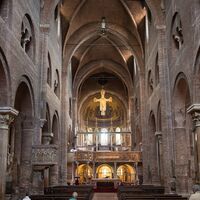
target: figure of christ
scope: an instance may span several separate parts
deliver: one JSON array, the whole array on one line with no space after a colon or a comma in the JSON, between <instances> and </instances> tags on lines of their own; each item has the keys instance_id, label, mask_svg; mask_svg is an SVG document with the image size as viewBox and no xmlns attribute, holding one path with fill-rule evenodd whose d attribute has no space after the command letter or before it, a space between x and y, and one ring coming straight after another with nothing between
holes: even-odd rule
<instances>
[{"instance_id":1,"label":"figure of christ","mask_svg":"<svg viewBox=\"0 0 200 200\"><path fill-rule=\"evenodd\" d=\"M106 108L106 103L108 102L112 102L112 97L111 97L107 99L105 97L105 91L103 88L101 91L101 98L100 99L94 98L94 102L99 102L100 103L100 107L101 115L104 116L105 116Z\"/></svg>"}]
</instances>

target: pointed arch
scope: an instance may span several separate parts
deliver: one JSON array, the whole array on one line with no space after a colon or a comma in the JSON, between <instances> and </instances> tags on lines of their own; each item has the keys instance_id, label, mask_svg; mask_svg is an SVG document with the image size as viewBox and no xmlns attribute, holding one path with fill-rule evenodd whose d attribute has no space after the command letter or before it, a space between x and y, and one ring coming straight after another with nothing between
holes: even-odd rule
<instances>
[{"instance_id":1,"label":"pointed arch","mask_svg":"<svg viewBox=\"0 0 200 200\"><path fill-rule=\"evenodd\" d=\"M11 91L10 78L10 74L9 69L6 58L4 54L2 49L0 47L0 97L1 95L0 102L0 106L4 106L8 105L10 101L8 93L8 91Z\"/></svg>"},{"instance_id":2,"label":"pointed arch","mask_svg":"<svg viewBox=\"0 0 200 200\"><path fill-rule=\"evenodd\" d=\"M60 137L60 131L59 118L57 110L53 116L52 123L52 124L53 141L51 142L54 144L58 144Z\"/></svg>"},{"instance_id":3,"label":"pointed arch","mask_svg":"<svg viewBox=\"0 0 200 200\"><path fill-rule=\"evenodd\" d=\"M187 191L190 189L185 187L186 184L189 185L189 183L193 177L189 177L187 173L178 174L178 171L187 171L188 167L188 159L189 161L191 155L190 154L191 152L187 150L190 149L191 143L192 127L192 123L191 116L187 113L187 109L191 103L189 84L188 83L187 78L184 73L180 72L177 76L174 86L172 104L173 102L174 117L173 115L174 129L174 143L173 141L174 147L174 174L177 178L177 180L180 184L177 187L177 192L182 191Z\"/></svg>"}]
</instances>

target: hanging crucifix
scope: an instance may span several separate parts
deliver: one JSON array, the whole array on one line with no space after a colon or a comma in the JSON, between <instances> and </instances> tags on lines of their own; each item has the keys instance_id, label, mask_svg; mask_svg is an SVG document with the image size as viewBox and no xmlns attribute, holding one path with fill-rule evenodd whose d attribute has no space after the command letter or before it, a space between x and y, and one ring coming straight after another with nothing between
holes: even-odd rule
<instances>
[{"instance_id":1,"label":"hanging crucifix","mask_svg":"<svg viewBox=\"0 0 200 200\"><path fill-rule=\"evenodd\" d=\"M103 88L101 91L101 98L100 99L94 98L94 102L99 102L100 103L100 107L101 115L104 116L105 116L106 110L106 103L108 102L112 102L112 97L108 98L107 100L105 97L105 91Z\"/></svg>"}]
</instances>

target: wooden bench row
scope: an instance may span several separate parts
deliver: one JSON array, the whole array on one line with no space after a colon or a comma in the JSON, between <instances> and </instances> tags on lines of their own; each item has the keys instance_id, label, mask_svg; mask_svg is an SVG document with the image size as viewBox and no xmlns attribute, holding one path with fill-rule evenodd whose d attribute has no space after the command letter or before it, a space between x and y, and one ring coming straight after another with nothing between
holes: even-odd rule
<instances>
[{"instance_id":1,"label":"wooden bench row","mask_svg":"<svg viewBox=\"0 0 200 200\"><path fill-rule=\"evenodd\" d=\"M54 194L50 195L33 195L31 196L31 200L66 200L70 198L71 196L72 198L72 192L71 192L67 194L52 195ZM86 193L84 194L78 194L78 199L83 200L87 200L92 199L93 195L89 194L90 193Z\"/></svg>"},{"instance_id":2,"label":"wooden bench row","mask_svg":"<svg viewBox=\"0 0 200 200\"><path fill-rule=\"evenodd\" d=\"M79 186L59 186L49 187L44 189L44 194L63 194L76 191L76 192L81 193L89 193L93 192L93 186L91 185L81 185Z\"/></svg>"},{"instance_id":3,"label":"wooden bench row","mask_svg":"<svg viewBox=\"0 0 200 200\"><path fill-rule=\"evenodd\" d=\"M142 200L188 200L186 199L188 198L184 197L177 195L164 195L166 194L160 195L142 195L142 194L140 195L128 193L124 193L119 196L119 200L132 200L130 199L137 200L135 199Z\"/></svg>"},{"instance_id":4,"label":"wooden bench row","mask_svg":"<svg viewBox=\"0 0 200 200\"><path fill-rule=\"evenodd\" d=\"M120 186L118 189L118 199L121 200L187 200L187 198L181 196L176 194L164 194L164 188L161 186L143 185L139 186Z\"/></svg>"},{"instance_id":5,"label":"wooden bench row","mask_svg":"<svg viewBox=\"0 0 200 200\"><path fill-rule=\"evenodd\" d=\"M93 197L93 186L54 186L56 187L51 187L45 188L44 193L44 195L33 195L31 196L31 200L67 200L71 197L73 192L77 192L78 194L78 200L91 200Z\"/></svg>"},{"instance_id":6,"label":"wooden bench row","mask_svg":"<svg viewBox=\"0 0 200 200\"><path fill-rule=\"evenodd\" d=\"M62 196L64 197L59 196L61 197L56 196L52 197L54 196L51 197L43 196L36 196L38 197L33 196L29 197L32 199L30 200L66 200L70 199L71 195L69 196L64 196L66 197ZM88 200L88 198L86 197L82 197L80 196L76 199L79 200Z\"/></svg>"},{"instance_id":7,"label":"wooden bench row","mask_svg":"<svg viewBox=\"0 0 200 200\"><path fill-rule=\"evenodd\" d=\"M187 198L181 197L169 198L171 197L126 197L120 200L187 200Z\"/></svg>"}]
</instances>

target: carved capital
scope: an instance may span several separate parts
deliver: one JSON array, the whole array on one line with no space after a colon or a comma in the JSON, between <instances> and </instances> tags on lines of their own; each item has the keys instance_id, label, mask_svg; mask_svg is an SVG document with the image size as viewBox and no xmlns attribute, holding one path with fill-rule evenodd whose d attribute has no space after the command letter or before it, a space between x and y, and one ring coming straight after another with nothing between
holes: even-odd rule
<instances>
[{"instance_id":1,"label":"carved capital","mask_svg":"<svg viewBox=\"0 0 200 200\"><path fill-rule=\"evenodd\" d=\"M43 128L44 124L48 121L45 119L40 119L40 127Z\"/></svg>"},{"instance_id":2,"label":"carved capital","mask_svg":"<svg viewBox=\"0 0 200 200\"><path fill-rule=\"evenodd\" d=\"M200 112L193 112L192 115L193 122L195 126L196 127L200 127Z\"/></svg>"},{"instance_id":3,"label":"carved capital","mask_svg":"<svg viewBox=\"0 0 200 200\"><path fill-rule=\"evenodd\" d=\"M162 139L162 132L160 131L156 131L155 134L155 135L159 141L160 140Z\"/></svg>"},{"instance_id":4,"label":"carved capital","mask_svg":"<svg viewBox=\"0 0 200 200\"><path fill-rule=\"evenodd\" d=\"M8 127L10 124L11 123L14 121L14 117L9 115L10 114L3 115L5 114L1 115L3 114L0 114L0 128L8 128Z\"/></svg>"},{"instance_id":5,"label":"carved capital","mask_svg":"<svg viewBox=\"0 0 200 200\"><path fill-rule=\"evenodd\" d=\"M14 117L18 115L18 111L10 107L0 107L0 128L5 128L6 130L9 126L11 122L12 123L14 121Z\"/></svg>"},{"instance_id":6,"label":"carved capital","mask_svg":"<svg viewBox=\"0 0 200 200\"><path fill-rule=\"evenodd\" d=\"M195 128L198 127L200 127L200 104L193 104L187 109L187 113L191 114L192 116L193 121Z\"/></svg>"}]
</instances>

